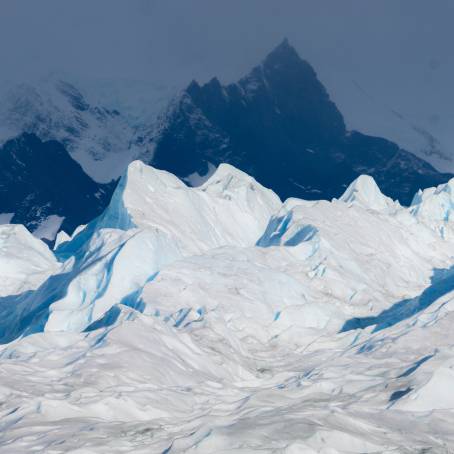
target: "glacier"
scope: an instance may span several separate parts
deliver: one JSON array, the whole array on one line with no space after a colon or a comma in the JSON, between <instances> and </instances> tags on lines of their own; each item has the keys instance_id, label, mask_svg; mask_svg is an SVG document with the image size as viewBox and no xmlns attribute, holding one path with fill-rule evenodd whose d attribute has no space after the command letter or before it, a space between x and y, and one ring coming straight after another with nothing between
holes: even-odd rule
<instances>
[{"instance_id":1,"label":"glacier","mask_svg":"<svg viewBox=\"0 0 454 454\"><path fill-rule=\"evenodd\" d=\"M358 176L339 199L312 201L291 198L284 201L250 176L228 164L221 164L200 187L189 187L173 175L134 160L123 175L107 208L100 216L70 234L59 232L53 250L21 225L0 225L0 452L99 453L125 452L144 453L379 453L450 452L454 447L454 402L451 391L454 382L451 328L454 318L454 226L452 222L454 181L418 192L409 208L383 195L371 176Z\"/></svg>"}]
</instances>

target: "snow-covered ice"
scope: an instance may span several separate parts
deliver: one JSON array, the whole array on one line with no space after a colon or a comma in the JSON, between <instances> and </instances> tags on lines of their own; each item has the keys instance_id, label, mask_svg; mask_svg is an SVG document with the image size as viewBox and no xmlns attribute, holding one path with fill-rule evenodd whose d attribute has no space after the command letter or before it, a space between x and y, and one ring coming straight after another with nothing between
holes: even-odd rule
<instances>
[{"instance_id":1,"label":"snow-covered ice","mask_svg":"<svg viewBox=\"0 0 454 454\"><path fill-rule=\"evenodd\" d=\"M451 327L454 322L454 253L451 192L452 182L418 193L408 209L384 196L371 177L361 176L350 185L342 197L331 202L290 199L284 202L245 173L223 164L200 187L190 188L171 174L134 161L123 176L108 208L100 217L69 235L59 233L53 250L21 226L0 225L0 452L11 453L253 453L447 453L454 448L453 360Z\"/></svg>"},{"instance_id":2,"label":"snow-covered ice","mask_svg":"<svg viewBox=\"0 0 454 454\"><path fill-rule=\"evenodd\" d=\"M0 291L0 297L17 294L38 288L43 282L53 274L58 272L60 267L55 257L45 244L35 237L22 225L14 225L6 224L0 226L0 274L1 278Z\"/></svg>"}]
</instances>

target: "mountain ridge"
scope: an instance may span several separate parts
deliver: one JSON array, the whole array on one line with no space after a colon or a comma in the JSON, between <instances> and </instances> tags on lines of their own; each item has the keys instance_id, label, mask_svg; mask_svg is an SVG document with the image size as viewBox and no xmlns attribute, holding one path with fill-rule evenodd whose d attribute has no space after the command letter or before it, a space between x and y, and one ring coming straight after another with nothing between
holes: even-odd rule
<instances>
[{"instance_id":1,"label":"mountain ridge","mask_svg":"<svg viewBox=\"0 0 454 454\"><path fill-rule=\"evenodd\" d=\"M57 216L61 218L61 225L56 227L71 232L79 225L90 220L100 214L110 199L115 184L101 184L94 181L84 172L82 168L69 154L61 143L57 141L42 141L34 134L24 133L17 138L7 141L0 149L0 212L14 213L10 222L23 224L32 231L37 230L42 223L51 216Z\"/></svg>"},{"instance_id":2,"label":"mountain ridge","mask_svg":"<svg viewBox=\"0 0 454 454\"><path fill-rule=\"evenodd\" d=\"M178 97L172 98L163 114L150 125L129 125L119 110L103 108L87 98L72 84L56 79L55 86L46 86L40 91L28 86L21 87L6 106L2 115L10 116L2 135L15 130L19 139L23 132L36 135L43 143L50 140L57 141L89 176L93 183L84 182L85 194L90 200L89 217L82 210L77 214L71 207L71 199L66 210L61 202L53 214L50 209L55 202L49 194L45 199L46 187L20 184L12 178L3 178L3 196L0 200L0 220L9 221L23 223L38 234L44 211L47 215L65 219L63 227L68 233L104 208L116 182L106 184L93 176L117 177L131 160L139 158L156 167L172 172L188 184L202 184L221 163L228 163L250 174L263 184L274 189L282 199L297 197L310 200L338 198L350 182L363 173L372 175L386 195L408 205L417 190L447 182L452 175L438 172L429 164L390 141L346 129L344 118L310 64L301 58L288 41L284 40L262 62L237 82L223 86L217 77L201 85L194 79ZM64 185L78 185L78 178L83 178L78 171L67 174L67 179L59 179L60 193L72 193ZM46 167L40 166L44 181L55 178L56 171L50 164ZM106 195L96 202L95 195L101 187ZM33 174L33 169L28 169L22 176ZM41 199L34 205L28 202L36 198ZM35 141L37 154L42 146ZM0 173L8 172L8 168L1 168ZM26 185L28 194L21 191ZM78 202L72 205L82 207Z\"/></svg>"},{"instance_id":3,"label":"mountain ridge","mask_svg":"<svg viewBox=\"0 0 454 454\"><path fill-rule=\"evenodd\" d=\"M356 131L347 131L342 115L330 98L310 64L300 58L288 41L284 41L247 75L235 83L223 86L216 77L203 85L191 82L170 117L157 142L152 164L171 171L182 178L194 173L205 174L209 166L227 162L251 174L265 185L271 187L284 199L291 196L310 199L338 197L349 183L362 173L369 173L378 181L386 194L408 205L418 188L438 184L449 179L450 174L441 174L428 163L385 139L368 136Z\"/></svg>"}]
</instances>

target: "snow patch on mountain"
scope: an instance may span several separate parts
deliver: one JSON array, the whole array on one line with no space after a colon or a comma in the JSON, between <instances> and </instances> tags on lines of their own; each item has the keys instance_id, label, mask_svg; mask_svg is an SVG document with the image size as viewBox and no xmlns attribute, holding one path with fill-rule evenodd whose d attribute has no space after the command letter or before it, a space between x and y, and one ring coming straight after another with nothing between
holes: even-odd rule
<instances>
[{"instance_id":1,"label":"snow patch on mountain","mask_svg":"<svg viewBox=\"0 0 454 454\"><path fill-rule=\"evenodd\" d=\"M450 134L448 123L443 121L438 115L431 115L426 117L414 115L413 111L403 111L399 106L393 105L393 99L377 98L372 90L367 88L366 85L356 80L343 80L342 85L342 90L338 90L339 75L336 75L336 81L329 81L332 76L328 73L322 75L336 103L343 112L348 129L361 131L367 134L384 137L396 143L401 147L414 153L419 157L429 162L437 169L444 172L453 172L454 166Z\"/></svg>"},{"instance_id":2,"label":"snow patch on mountain","mask_svg":"<svg viewBox=\"0 0 454 454\"><path fill-rule=\"evenodd\" d=\"M97 182L106 183L118 178L124 171L129 163L139 155L147 156L147 146L139 143L137 139L135 126L116 109L109 109L91 102L75 85L55 77L51 77L34 83L25 82L14 85L3 92L0 101L0 144L25 132L36 134L42 141L56 140L63 144L88 175Z\"/></svg>"}]
</instances>

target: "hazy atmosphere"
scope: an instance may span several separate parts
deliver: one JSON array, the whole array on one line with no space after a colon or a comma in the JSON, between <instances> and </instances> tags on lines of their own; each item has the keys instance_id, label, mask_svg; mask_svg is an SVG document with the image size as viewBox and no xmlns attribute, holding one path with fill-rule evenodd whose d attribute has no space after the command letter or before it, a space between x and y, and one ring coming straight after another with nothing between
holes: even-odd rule
<instances>
[{"instance_id":1,"label":"hazy atmosphere","mask_svg":"<svg viewBox=\"0 0 454 454\"><path fill-rule=\"evenodd\" d=\"M454 142L454 91L451 84L454 79L454 59L451 52L454 39L454 3L449 0L385 0L375 1L353 0L287 0L282 2L267 0L234 0L227 2L208 0L107 0L68 2L56 0L27 1L23 0L2 0L0 8L0 60L2 64L1 79L26 79L46 75L51 72L64 73L73 78L98 79L133 79L166 86L184 87L193 78L203 82L215 75L227 83L243 75L286 36L302 56L311 63L353 127L367 129L372 133L383 134L389 127L389 119L383 119L381 111L389 108L406 117L411 122L424 127L437 136L446 152L449 143Z\"/></svg>"}]
</instances>

